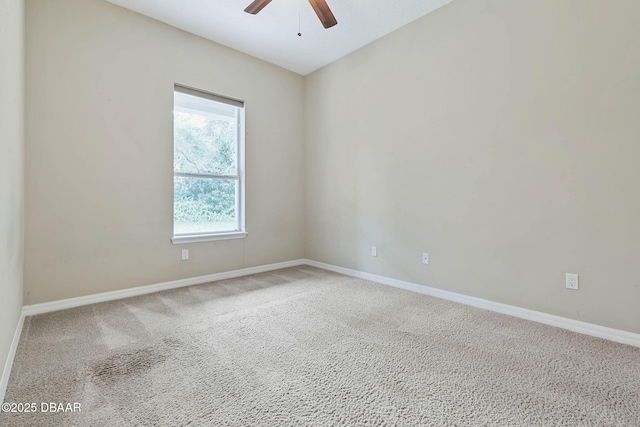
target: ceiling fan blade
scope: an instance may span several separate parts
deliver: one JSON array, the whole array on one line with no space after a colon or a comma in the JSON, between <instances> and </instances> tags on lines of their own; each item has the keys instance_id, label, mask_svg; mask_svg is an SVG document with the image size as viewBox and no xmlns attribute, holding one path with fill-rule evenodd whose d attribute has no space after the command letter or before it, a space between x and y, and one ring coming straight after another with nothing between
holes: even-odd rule
<instances>
[{"instance_id":1,"label":"ceiling fan blade","mask_svg":"<svg viewBox=\"0 0 640 427\"><path fill-rule=\"evenodd\" d=\"M272 0L254 0L248 7L243 10L246 12L252 14L256 14L261 11L264 7L268 5Z\"/></svg>"},{"instance_id":2,"label":"ceiling fan blade","mask_svg":"<svg viewBox=\"0 0 640 427\"><path fill-rule=\"evenodd\" d=\"M315 12L325 28L329 28L337 24L337 21L326 2L326 0L309 0L309 2L312 6Z\"/></svg>"}]
</instances>

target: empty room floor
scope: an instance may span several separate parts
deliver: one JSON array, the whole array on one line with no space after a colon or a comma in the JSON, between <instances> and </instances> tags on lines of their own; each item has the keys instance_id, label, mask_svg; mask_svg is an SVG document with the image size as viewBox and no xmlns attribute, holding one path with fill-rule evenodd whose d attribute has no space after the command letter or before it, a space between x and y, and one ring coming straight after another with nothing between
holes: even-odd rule
<instances>
[{"instance_id":1,"label":"empty room floor","mask_svg":"<svg viewBox=\"0 0 640 427\"><path fill-rule=\"evenodd\" d=\"M82 411L50 413L1 413L0 425L21 426L93 425L98 426L202 426L340 425L455 426L640 426L640 349L306 266L292 268L28 317L25 322L7 392L5 402L34 402L79 403Z\"/></svg>"}]
</instances>

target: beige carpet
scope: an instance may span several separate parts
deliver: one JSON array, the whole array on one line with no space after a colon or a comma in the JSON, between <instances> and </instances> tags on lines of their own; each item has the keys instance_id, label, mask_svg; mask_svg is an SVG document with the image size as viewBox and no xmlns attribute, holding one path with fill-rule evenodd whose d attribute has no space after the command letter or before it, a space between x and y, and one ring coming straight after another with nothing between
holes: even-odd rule
<instances>
[{"instance_id":1,"label":"beige carpet","mask_svg":"<svg viewBox=\"0 0 640 427\"><path fill-rule=\"evenodd\" d=\"M281 425L372 426L640 426L640 349L594 338L305 266L31 317L26 319L5 402L81 402L81 413L33 414L1 414L1 426L276 426Z\"/></svg>"}]
</instances>

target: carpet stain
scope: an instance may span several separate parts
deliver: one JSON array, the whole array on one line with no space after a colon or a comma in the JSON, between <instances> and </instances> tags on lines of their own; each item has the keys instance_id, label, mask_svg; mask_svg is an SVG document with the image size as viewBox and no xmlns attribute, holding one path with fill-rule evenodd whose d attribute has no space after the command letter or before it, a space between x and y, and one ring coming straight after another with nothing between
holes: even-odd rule
<instances>
[{"instance_id":1,"label":"carpet stain","mask_svg":"<svg viewBox=\"0 0 640 427\"><path fill-rule=\"evenodd\" d=\"M132 350L125 351L110 355L89 367L89 377L96 382L109 383L140 376L150 371L156 366L167 360L167 355L152 348Z\"/></svg>"}]
</instances>

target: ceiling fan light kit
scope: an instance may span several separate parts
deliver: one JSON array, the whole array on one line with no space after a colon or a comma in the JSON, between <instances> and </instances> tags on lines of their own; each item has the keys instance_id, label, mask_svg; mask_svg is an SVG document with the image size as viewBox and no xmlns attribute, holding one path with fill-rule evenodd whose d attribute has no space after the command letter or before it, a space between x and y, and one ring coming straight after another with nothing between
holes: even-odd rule
<instances>
[{"instance_id":1,"label":"ceiling fan light kit","mask_svg":"<svg viewBox=\"0 0 640 427\"><path fill-rule=\"evenodd\" d=\"M308 0L325 29L331 28L336 25L337 21L335 17L326 2L326 0ZM254 15L258 13L273 0L254 0L244 11Z\"/></svg>"}]
</instances>

